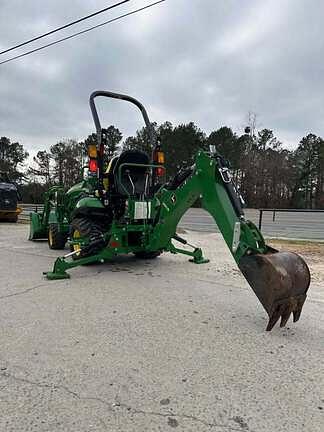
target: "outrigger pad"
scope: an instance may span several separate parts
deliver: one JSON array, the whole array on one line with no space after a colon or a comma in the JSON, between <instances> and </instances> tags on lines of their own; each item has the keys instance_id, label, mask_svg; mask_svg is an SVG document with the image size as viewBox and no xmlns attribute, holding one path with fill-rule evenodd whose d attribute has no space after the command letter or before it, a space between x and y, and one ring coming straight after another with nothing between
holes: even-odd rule
<instances>
[{"instance_id":1,"label":"outrigger pad","mask_svg":"<svg viewBox=\"0 0 324 432\"><path fill-rule=\"evenodd\" d=\"M293 321L296 322L300 317L302 309L310 283L310 274L308 266L300 256L291 252L279 252L275 251L264 255L261 254L249 255L242 257L239 263L239 268L257 296L269 316L269 321L266 330L269 331L273 328L277 321L281 318L280 326L284 327L293 312Z\"/></svg>"},{"instance_id":2,"label":"outrigger pad","mask_svg":"<svg viewBox=\"0 0 324 432\"><path fill-rule=\"evenodd\" d=\"M43 272L43 275L49 280L54 280L69 279L70 277L70 275L68 273L64 272L59 273L53 272Z\"/></svg>"}]
</instances>

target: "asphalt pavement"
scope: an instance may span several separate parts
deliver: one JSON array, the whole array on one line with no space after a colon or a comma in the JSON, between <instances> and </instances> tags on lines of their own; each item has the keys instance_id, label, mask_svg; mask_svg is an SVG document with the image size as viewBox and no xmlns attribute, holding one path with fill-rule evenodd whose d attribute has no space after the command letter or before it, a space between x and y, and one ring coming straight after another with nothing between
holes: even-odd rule
<instances>
[{"instance_id":1,"label":"asphalt pavement","mask_svg":"<svg viewBox=\"0 0 324 432\"><path fill-rule=\"evenodd\" d=\"M266 237L280 238L303 239L308 239L322 241L324 240L324 213L284 213L280 212L276 213L274 222L272 212L264 212L262 220L262 232ZM205 210L197 208L190 208L181 221L180 226L185 229L204 232L218 232L218 229L212 217ZM258 226L259 218L259 211L254 209L245 209L245 216Z\"/></svg>"},{"instance_id":2,"label":"asphalt pavement","mask_svg":"<svg viewBox=\"0 0 324 432\"><path fill-rule=\"evenodd\" d=\"M204 247L205 253L211 260L209 264L197 265L188 262L185 256L165 254L153 261L140 261L132 257L121 257L113 263L82 267L71 270L71 280L46 281L41 272L50 269L58 252L48 250L46 242L27 242L27 225L1 224L0 229L0 431L9 432L105 432L211 431L220 432L297 432L301 431L322 432L324 423L324 370L323 366L324 300L322 285L313 285L300 321L283 329L277 327L270 333L265 333L266 315L256 298L238 271L219 234L188 233L188 240Z\"/></svg>"}]
</instances>

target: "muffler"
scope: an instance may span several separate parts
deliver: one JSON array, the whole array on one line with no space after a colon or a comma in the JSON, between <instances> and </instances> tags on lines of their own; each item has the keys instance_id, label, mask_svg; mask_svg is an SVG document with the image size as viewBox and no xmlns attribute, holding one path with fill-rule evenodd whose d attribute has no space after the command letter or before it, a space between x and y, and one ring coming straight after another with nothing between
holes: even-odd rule
<instances>
[{"instance_id":1,"label":"muffler","mask_svg":"<svg viewBox=\"0 0 324 432\"><path fill-rule=\"evenodd\" d=\"M308 266L300 256L291 252L279 252L275 249L269 248L269 253L265 254L246 255L242 257L238 265L244 276L260 301L269 316L269 321L266 330L269 331L273 328L277 321L281 318L280 328L285 326L292 312L294 322L299 320L304 302L306 298L306 294L310 284L310 274Z\"/></svg>"}]
</instances>

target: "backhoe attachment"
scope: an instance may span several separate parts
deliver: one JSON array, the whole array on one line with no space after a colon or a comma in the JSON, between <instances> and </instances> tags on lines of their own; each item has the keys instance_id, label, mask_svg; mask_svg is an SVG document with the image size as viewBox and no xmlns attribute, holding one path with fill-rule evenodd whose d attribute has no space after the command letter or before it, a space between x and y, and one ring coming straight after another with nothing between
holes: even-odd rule
<instances>
[{"instance_id":1,"label":"backhoe attachment","mask_svg":"<svg viewBox=\"0 0 324 432\"><path fill-rule=\"evenodd\" d=\"M310 273L308 267L305 262L299 255L289 252L279 252L272 249L270 253L264 254L247 255L242 257L238 265L244 276L268 314L269 320L266 330L270 331L281 317L280 327L285 326L292 312L294 322L299 320L310 282Z\"/></svg>"},{"instance_id":2,"label":"backhoe attachment","mask_svg":"<svg viewBox=\"0 0 324 432\"><path fill-rule=\"evenodd\" d=\"M156 238L165 238L172 236L181 217L195 200L200 196L202 206L214 219L233 257L242 273L268 314L269 318L267 328L269 332L273 327L281 317L281 326L285 325L292 313L295 322L299 319L310 282L310 273L307 265L299 255L289 252L279 252L267 245L261 233L253 223L245 218L242 206L242 200L234 185L228 168L223 158L216 153L209 155L200 150L196 157L195 164L184 172L178 174L174 180L163 190L159 198L162 203L160 218L163 223L156 225ZM156 244L156 249L162 245Z\"/></svg>"}]
</instances>

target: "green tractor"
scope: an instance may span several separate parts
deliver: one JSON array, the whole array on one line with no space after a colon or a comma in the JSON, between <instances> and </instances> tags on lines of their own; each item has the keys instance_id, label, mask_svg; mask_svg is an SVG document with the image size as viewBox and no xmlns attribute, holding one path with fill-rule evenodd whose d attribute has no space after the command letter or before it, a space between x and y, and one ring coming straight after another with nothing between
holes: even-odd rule
<instances>
[{"instance_id":1,"label":"green tractor","mask_svg":"<svg viewBox=\"0 0 324 432\"><path fill-rule=\"evenodd\" d=\"M214 219L237 265L259 299L269 316L267 330L271 330L281 317L281 326L285 325L292 312L294 321L299 319L310 282L310 275L308 267L302 258L294 253L280 252L268 246L261 233L253 223L245 219L241 199L234 187L227 164L223 157L212 147L208 153L202 150L198 151L193 165L182 170L169 182L164 183L164 155L155 137L146 111L142 104L132 97L105 91L96 91L90 95L90 105L97 133L97 145L90 145L88 149L89 161L87 178L66 192L61 187L54 187L47 193L43 214L31 213L30 240L48 238L49 248L62 250L69 238L70 253L56 259L53 270L44 274L49 279L62 279L70 277L66 270L82 265L108 261L120 254L132 253L139 258L154 259L164 252L179 253L189 256L192 263L199 264L208 262L201 249L190 245L176 231L178 223L186 211L200 198L203 207ZM104 151L107 138L105 130L101 127L94 99L101 96L128 101L136 105L142 113L153 151L152 157L142 151L128 150L113 158L104 169ZM191 250L181 248L181 244L189 246Z\"/></svg>"}]
</instances>

